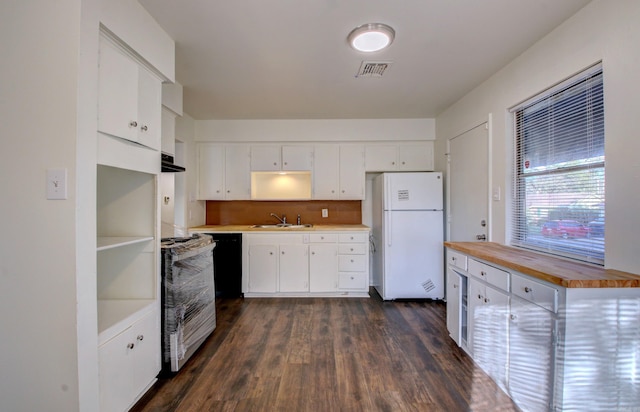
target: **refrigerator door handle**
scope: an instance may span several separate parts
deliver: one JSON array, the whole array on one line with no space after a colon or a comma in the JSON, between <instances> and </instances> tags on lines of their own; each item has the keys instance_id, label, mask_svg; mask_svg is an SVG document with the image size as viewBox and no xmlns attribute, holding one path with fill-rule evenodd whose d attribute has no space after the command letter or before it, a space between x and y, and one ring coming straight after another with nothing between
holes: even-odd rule
<instances>
[{"instance_id":1,"label":"refrigerator door handle","mask_svg":"<svg viewBox=\"0 0 640 412\"><path fill-rule=\"evenodd\" d=\"M392 230L391 231L392 219L391 214L392 213L389 212L385 213L386 220L385 229L385 236L387 240L387 245L390 246L392 245L392 240L391 236Z\"/></svg>"}]
</instances>

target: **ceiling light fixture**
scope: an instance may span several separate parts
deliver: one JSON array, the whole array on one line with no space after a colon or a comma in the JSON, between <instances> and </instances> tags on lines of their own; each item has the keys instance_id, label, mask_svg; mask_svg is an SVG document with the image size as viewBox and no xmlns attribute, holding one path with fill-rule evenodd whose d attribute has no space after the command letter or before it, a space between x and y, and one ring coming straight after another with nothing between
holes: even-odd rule
<instances>
[{"instance_id":1,"label":"ceiling light fixture","mask_svg":"<svg viewBox=\"0 0 640 412\"><path fill-rule=\"evenodd\" d=\"M347 38L350 46L356 50L364 52L373 52L381 50L389 46L393 42L395 35L395 31L388 25L380 23L370 23L359 26L350 32Z\"/></svg>"}]
</instances>

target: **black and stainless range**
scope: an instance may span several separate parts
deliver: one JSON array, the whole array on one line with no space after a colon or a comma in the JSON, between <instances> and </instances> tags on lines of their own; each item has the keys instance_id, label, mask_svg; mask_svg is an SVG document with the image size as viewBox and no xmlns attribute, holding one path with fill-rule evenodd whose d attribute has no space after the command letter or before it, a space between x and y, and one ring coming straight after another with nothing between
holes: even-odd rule
<instances>
[{"instance_id":1,"label":"black and stainless range","mask_svg":"<svg viewBox=\"0 0 640 412\"><path fill-rule=\"evenodd\" d=\"M216 327L214 270L213 265L213 251L216 245L211 236L203 234L196 234L190 237L180 238L166 238L161 240L162 260L162 285L161 289L162 315L163 373L176 372L181 368Z\"/></svg>"}]
</instances>

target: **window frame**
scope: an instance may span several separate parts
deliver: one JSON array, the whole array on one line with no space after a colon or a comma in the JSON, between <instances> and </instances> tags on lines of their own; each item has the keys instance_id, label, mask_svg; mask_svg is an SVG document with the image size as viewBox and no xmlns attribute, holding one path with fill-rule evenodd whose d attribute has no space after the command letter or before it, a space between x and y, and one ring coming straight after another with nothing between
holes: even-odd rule
<instances>
[{"instance_id":1,"label":"window frame","mask_svg":"<svg viewBox=\"0 0 640 412\"><path fill-rule=\"evenodd\" d=\"M512 199L510 209L511 220L509 239L510 245L544 253L598 265L604 265L605 238L600 241L591 241L592 247L580 247L554 246L553 242L544 242L540 240L527 240L534 238L531 232L528 220L530 216L527 212L527 196L526 191L528 178L539 176L543 177L552 176L567 176L573 172L591 172L596 174L589 181L590 183L599 182L600 177L594 177L602 174L602 206L599 218L604 219L605 204L604 195L606 188L605 179L606 175L604 149L605 140L604 129L604 75L601 61L598 63L563 81L510 108L511 121L513 137L512 170ZM519 122L524 114L525 109L530 108L542 102L551 100L561 92L565 92L589 79L598 75L602 76L602 96L601 107L603 152L601 157L594 158L582 157L583 164L562 166L549 162L542 166L547 169L536 172L524 171L524 144L531 145L531 141L524 143L524 132L519 129ZM584 112L587 117L592 115L594 108L588 105ZM553 149L546 152L548 158L556 147L554 143ZM538 142L538 138L532 138L534 144ZM586 140L584 148L589 147ZM549 223L550 212L547 217Z\"/></svg>"}]
</instances>

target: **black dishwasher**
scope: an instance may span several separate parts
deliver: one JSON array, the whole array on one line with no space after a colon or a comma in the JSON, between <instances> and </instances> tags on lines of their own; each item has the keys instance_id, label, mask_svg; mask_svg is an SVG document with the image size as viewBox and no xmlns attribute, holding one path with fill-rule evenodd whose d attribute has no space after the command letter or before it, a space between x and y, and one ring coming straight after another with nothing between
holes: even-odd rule
<instances>
[{"instance_id":1,"label":"black dishwasher","mask_svg":"<svg viewBox=\"0 0 640 412\"><path fill-rule=\"evenodd\" d=\"M213 259L216 297L225 298L235 298L242 297L242 233L206 233L212 237L216 244L213 254Z\"/></svg>"}]
</instances>

